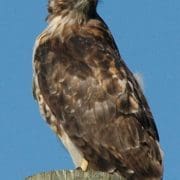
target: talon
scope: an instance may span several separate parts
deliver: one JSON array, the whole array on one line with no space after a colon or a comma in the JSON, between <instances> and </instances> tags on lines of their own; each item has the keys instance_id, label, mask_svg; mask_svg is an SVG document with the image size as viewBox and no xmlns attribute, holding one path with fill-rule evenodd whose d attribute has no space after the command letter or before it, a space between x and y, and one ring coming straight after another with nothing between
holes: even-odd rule
<instances>
[{"instance_id":1,"label":"talon","mask_svg":"<svg viewBox=\"0 0 180 180\"><path fill-rule=\"evenodd\" d=\"M76 167L75 170L80 171L82 171L81 167Z\"/></svg>"}]
</instances>

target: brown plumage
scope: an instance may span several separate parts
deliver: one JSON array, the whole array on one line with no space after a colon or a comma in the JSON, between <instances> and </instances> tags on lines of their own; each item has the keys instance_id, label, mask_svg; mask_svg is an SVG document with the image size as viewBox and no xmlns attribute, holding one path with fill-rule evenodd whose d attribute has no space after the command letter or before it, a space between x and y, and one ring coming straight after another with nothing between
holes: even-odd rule
<instances>
[{"instance_id":1,"label":"brown plumage","mask_svg":"<svg viewBox=\"0 0 180 180\"><path fill-rule=\"evenodd\" d=\"M65 145L70 153L77 167L81 167L84 171L88 168L108 172L117 172L130 179L161 179L163 170L161 153L158 134L154 120L146 100L135 78L123 61L119 53L110 31L106 25L96 12L97 0L49 0L49 7L48 26L45 30L37 39L34 54L34 94L39 104L41 112L47 121Z\"/></svg>"}]
</instances>

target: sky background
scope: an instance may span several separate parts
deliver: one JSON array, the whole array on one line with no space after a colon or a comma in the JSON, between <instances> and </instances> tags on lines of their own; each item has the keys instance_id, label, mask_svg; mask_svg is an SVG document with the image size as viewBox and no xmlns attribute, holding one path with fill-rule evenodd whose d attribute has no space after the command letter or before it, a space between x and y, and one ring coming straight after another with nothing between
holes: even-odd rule
<instances>
[{"instance_id":1,"label":"sky background","mask_svg":"<svg viewBox=\"0 0 180 180\"><path fill-rule=\"evenodd\" d=\"M28 176L39 172L57 169L71 169L74 167L70 158L67 152L47 125L40 116L38 107L32 96L31 89L32 70L31 66L33 45L36 37L46 26L45 18L47 14L46 8L47 0L31 0L27 1L21 0L0 0L0 103L0 171L1 179L12 180L20 180ZM154 115L159 132L162 146L165 156L165 169L164 180L179 180L180 166L180 121L179 117L180 107L180 0L101 0L98 11L110 28L116 41L122 56L132 71L142 74L144 81L144 90Z\"/></svg>"}]
</instances>

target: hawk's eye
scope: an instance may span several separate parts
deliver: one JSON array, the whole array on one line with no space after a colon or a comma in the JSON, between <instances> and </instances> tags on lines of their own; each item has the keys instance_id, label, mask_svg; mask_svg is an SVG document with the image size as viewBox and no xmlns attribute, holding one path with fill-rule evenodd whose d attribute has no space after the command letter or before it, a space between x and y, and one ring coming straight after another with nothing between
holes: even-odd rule
<instances>
[{"instance_id":1,"label":"hawk's eye","mask_svg":"<svg viewBox=\"0 0 180 180\"><path fill-rule=\"evenodd\" d=\"M53 8L52 7L48 7L48 11L49 13L53 13Z\"/></svg>"}]
</instances>

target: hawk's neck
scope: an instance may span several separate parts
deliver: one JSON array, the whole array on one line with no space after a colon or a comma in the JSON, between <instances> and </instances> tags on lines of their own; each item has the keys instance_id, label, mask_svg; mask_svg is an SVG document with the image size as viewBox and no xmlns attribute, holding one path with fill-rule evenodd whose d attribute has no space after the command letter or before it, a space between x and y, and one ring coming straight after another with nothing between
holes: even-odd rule
<instances>
[{"instance_id":1,"label":"hawk's neck","mask_svg":"<svg viewBox=\"0 0 180 180\"><path fill-rule=\"evenodd\" d=\"M88 15L84 13L74 11L70 11L72 12L63 13L56 16L52 18L49 22L48 26L46 30L47 30L48 34L50 34L53 36L54 36L61 35L59 36L63 39L68 36L67 35L72 33L82 28L82 27L87 25L90 21L94 20L98 20L98 16L97 13L92 15Z\"/></svg>"}]
</instances>

